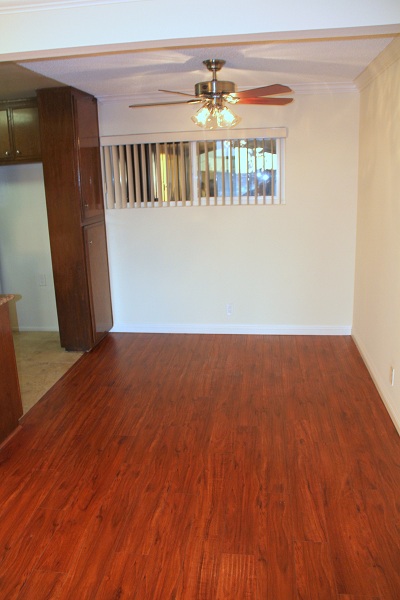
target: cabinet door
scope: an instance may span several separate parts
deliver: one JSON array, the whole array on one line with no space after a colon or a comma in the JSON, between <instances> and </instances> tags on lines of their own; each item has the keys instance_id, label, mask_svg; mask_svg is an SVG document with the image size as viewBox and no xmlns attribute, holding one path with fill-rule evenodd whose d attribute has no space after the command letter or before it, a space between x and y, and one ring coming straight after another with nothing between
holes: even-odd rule
<instances>
[{"instance_id":1,"label":"cabinet door","mask_svg":"<svg viewBox=\"0 0 400 600\"><path fill-rule=\"evenodd\" d=\"M101 178L100 155L99 147L96 145L89 146L89 140L84 140L84 145L80 144L79 154L80 176L80 182L82 209L82 214L83 222L90 221L103 215L103 200Z\"/></svg>"},{"instance_id":2,"label":"cabinet door","mask_svg":"<svg viewBox=\"0 0 400 600\"><path fill-rule=\"evenodd\" d=\"M110 291L107 250L105 227L104 222L100 222L84 227L84 233L86 252L89 288L91 307L94 339L96 343L110 330L113 324Z\"/></svg>"},{"instance_id":3,"label":"cabinet door","mask_svg":"<svg viewBox=\"0 0 400 600\"><path fill-rule=\"evenodd\" d=\"M23 412L21 400L17 369L9 316L9 309L7 304L0 304L0 444L18 425L18 421Z\"/></svg>"},{"instance_id":4,"label":"cabinet door","mask_svg":"<svg viewBox=\"0 0 400 600\"><path fill-rule=\"evenodd\" d=\"M75 116L77 132L78 154L80 177L80 187L83 221L89 221L104 215L101 173L100 150L98 122L97 104L95 98L80 96L75 96Z\"/></svg>"},{"instance_id":5,"label":"cabinet door","mask_svg":"<svg viewBox=\"0 0 400 600\"><path fill-rule=\"evenodd\" d=\"M3 161L8 160L12 158L12 154L11 141L9 131L8 117L8 113L7 109L1 109L0 112L0 160Z\"/></svg>"},{"instance_id":6,"label":"cabinet door","mask_svg":"<svg viewBox=\"0 0 400 600\"><path fill-rule=\"evenodd\" d=\"M38 111L36 107L22 107L12 109L12 116L14 140L14 158L22 160L40 160L40 139L39 128Z\"/></svg>"}]
</instances>

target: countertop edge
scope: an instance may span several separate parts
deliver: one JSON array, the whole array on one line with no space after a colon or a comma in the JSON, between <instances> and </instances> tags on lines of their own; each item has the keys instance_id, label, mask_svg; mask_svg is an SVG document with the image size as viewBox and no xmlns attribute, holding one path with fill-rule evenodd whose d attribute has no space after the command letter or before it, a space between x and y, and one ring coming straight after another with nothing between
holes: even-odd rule
<instances>
[{"instance_id":1,"label":"countertop edge","mask_svg":"<svg viewBox=\"0 0 400 600\"><path fill-rule=\"evenodd\" d=\"M12 300L15 296L11 294L0 294L0 306L7 303L8 302Z\"/></svg>"}]
</instances>

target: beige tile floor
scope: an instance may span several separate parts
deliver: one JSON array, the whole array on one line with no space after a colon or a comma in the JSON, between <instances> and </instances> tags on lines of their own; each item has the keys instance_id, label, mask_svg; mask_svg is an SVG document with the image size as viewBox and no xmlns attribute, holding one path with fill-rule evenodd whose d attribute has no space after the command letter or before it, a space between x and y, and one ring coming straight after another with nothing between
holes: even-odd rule
<instances>
[{"instance_id":1,"label":"beige tile floor","mask_svg":"<svg viewBox=\"0 0 400 600\"><path fill-rule=\"evenodd\" d=\"M21 394L24 414L43 396L82 355L82 352L66 352L60 345L58 332L14 332L13 336Z\"/></svg>"}]
</instances>

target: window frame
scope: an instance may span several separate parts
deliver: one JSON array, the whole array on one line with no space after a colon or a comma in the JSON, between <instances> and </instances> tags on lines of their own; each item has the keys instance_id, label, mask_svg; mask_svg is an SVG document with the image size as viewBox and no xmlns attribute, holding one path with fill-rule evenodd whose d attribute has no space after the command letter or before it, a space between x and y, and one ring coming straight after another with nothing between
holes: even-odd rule
<instances>
[{"instance_id":1,"label":"window frame","mask_svg":"<svg viewBox=\"0 0 400 600\"><path fill-rule=\"evenodd\" d=\"M136 134L117 136L103 136L100 141L105 205L107 209L151 207L210 206L272 206L285 204L285 143L288 133L286 127L275 127L271 128L243 129L201 131ZM230 142L230 187L233 188L232 161L232 142L242 140L275 140L277 148L276 156L278 161L279 193L276 197L263 195L246 195L246 201L240 196L234 196L230 191L229 196L215 197L207 193L203 196L200 191L200 184L201 170L199 170L200 154L196 149L201 143L208 144L214 142ZM173 200L169 198L165 201L155 200L152 185L147 185L143 178L141 185L143 196L139 196L139 188L133 191L128 189L133 180L126 171L133 168L127 159L128 155L124 156L127 146L134 145L131 152L144 151L145 144L156 144L157 150L164 144L164 153L172 143L180 144L180 153L183 148L182 142L189 142L190 164L190 182L187 190L182 193L183 200ZM120 185L109 191L110 186L106 183L113 180L113 174L117 164L120 175ZM126 198L135 198L141 197L140 203L136 199L128 204ZM108 158L106 147L110 147L110 154ZM138 178L136 173L135 182L136 187ZM140 169L142 177L146 174ZM147 163L151 165L153 157ZM186 198L188 189L190 197ZM162 185L159 179L158 186ZM226 178L224 173L222 179ZM120 162L120 153L122 158Z\"/></svg>"}]
</instances>

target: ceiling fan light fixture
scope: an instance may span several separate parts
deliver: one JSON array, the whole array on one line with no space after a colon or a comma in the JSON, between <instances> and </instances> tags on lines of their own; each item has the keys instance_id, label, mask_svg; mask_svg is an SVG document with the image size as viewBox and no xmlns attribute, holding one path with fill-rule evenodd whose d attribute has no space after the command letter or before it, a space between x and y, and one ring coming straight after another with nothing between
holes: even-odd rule
<instances>
[{"instance_id":1,"label":"ceiling fan light fixture","mask_svg":"<svg viewBox=\"0 0 400 600\"><path fill-rule=\"evenodd\" d=\"M293 92L287 85L277 84L269 85L237 92L235 83L230 81L222 81L217 79L217 73L224 65L226 61L219 59L209 59L202 62L212 74L212 80L195 83L195 95L180 91L164 90L159 91L191 97L190 100L131 105L131 108L136 108L161 105L201 103L201 107L195 115L190 118L198 126L206 130L235 127L241 120L231 109L229 105L238 103L260 105L284 105L292 102L293 98L284 97L280 95Z\"/></svg>"},{"instance_id":2,"label":"ceiling fan light fixture","mask_svg":"<svg viewBox=\"0 0 400 600\"><path fill-rule=\"evenodd\" d=\"M205 128L206 128L207 121L209 121L211 113L211 111L209 107L208 108L208 103L205 103L191 118L191 119L194 123L200 127Z\"/></svg>"},{"instance_id":3,"label":"ceiling fan light fixture","mask_svg":"<svg viewBox=\"0 0 400 600\"><path fill-rule=\"evenodd\" d=\"M235 126L242 120L229 108L221 104L215 104L208 100L191 118L195 124L204 129L210 130L218 128L230 128Z\"/></svg>"},{"instance_id":4,"label":"ceiling fan light fixture","mask_svg":"<svg viewBox=\"0 0 400 600\"><path fill-rule=\"evenodd\" d=\"M224 128L228 128L236 126L242 119L236 115L231 109L226 106L224 106L218 110L217 117L218 127Z\"/></svg>"},{"instance_id":5,"label":"ceiling fan light fixture","mask_svg":"<svg viewBox=\"0 0 400 600\"><path fill-rule=\"evenodd\" d=\"M224 95L224 100L231 104L236 104L239 102L239 98L236 96L231 95L233 94L226 94L228 95Z\"/></svg>"}]
</instances>

